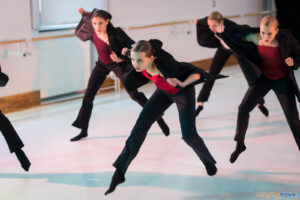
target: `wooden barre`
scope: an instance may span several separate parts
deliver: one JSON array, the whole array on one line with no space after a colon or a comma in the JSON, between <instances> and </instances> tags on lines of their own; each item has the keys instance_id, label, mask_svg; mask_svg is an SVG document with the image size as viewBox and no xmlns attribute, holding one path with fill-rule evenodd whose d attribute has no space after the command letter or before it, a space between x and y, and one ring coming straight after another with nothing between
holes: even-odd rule
<instances>
[{"instance_id":1,"label":"wooden barre","mask_svg":"<svg viewBox=\"0 0 300 200\"><path fill-rule=\"evenodd\" d=\"M127 28L130 30L134 30L141 29L150 28L162 26L166 26L180 24L186 24L190 22L189 20L185 20L183 21L167 22L165 23L155 24L143 26L131 27Z\"/></svg>"},{"instance_id":2,"label":"wooden barre","mask_svg":"<svg viewBox=\"0 0 300 200\"><path fill-rule=\"evenodd\" d=\"M14 40L4 41L0 41L0 45L3 45L17 43L22 43L27 41L24 39L20 39L18 40Z\"/></svg>"},{"instance_id":3,"label":"wooden barre","mask_svg":"<svg viewBox=\"0 0 300 200\"><path fill-rule=\"evenodd\" d=\"M65 34L67 35L62 35L52 36L40 37L36 38L32 38L32 41L40 41L47 40L56 39L63 38L72 37L76 35L74 34Z\"/></svg>"},{"instance_id":4,"label":"wooden barre","mask_svg":"<svg viewBox=\"0 0 300 200\"><path fill-rule=\"evenodd\" d=\"M271 15L276 13L276 11L261 11L263 12L258 12L245 14L242 16L246 17L253 16L268 15Z\"/></svg>"}]
</instances>

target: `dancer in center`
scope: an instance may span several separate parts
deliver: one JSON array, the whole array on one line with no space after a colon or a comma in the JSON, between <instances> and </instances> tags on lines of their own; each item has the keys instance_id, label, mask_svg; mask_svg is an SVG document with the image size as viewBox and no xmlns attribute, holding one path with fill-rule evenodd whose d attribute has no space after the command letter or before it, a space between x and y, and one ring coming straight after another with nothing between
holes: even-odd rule
<instances>
[{"instance_id":1,"label":"dancer in center","mask_svg":"<svg viewBox=\"0 0 300 200\"><path fill-rule=\"evenodd\" d=\"M168 53L162 49L162 42L158 40L154 40L146 41L142 40L135 44L130 52L132 64L137 72L141 72L147 78L155 82L157 88L143 108L132 130L123 150L113 165L116 169L112 178L109 189L104 193L106 195L114 191L117 185L125 182L125 174L131 162L136 156L140 148L144 141L148 131L155 120L159 116L175 102L178 110L183 140L191 147L205 166L209 176L215 175L217 171L216 162L210 153L201 137L198 135L195 124L195 90L194 85L207 80L225 77L221 75L211 76L203 70L188 63L178 62Z\"/></svg>"},{"instance_id":2,"label":"dancer in center","mask_svg":"<svg viewBox=\"0 0 300 200\"><path fill-rule=\"evenodd\" d=\"M138 81L134 81L136 84L129 89L123 80L124 75L132 69L129 59L120 53L123 48L130 48L134 41L119 27L114 27L110 21L112 16L107 11L94 9L92 12L88 12L81 8L77 11L82 14L82 18L76 29L76 36L80 38L83 41L91 40L95 44L98 55L98 60L89 79L88 85L84 95L82 105L76 119L72 125L82 130L77 136L71 138L71 141L77 141L88 136L88 126L92 111L94 98L99 89L102 85L110 71L114 72L124 85L130 97L140 105L142 106L148 101L144 93L138 92L137 88L148 82L147 78L139 79ZM159 117L158 115L157 122L165 135L169 136L169 128L160 115ZM132 75L127 78L134 78Z\"/></svg>"}]
</instances>

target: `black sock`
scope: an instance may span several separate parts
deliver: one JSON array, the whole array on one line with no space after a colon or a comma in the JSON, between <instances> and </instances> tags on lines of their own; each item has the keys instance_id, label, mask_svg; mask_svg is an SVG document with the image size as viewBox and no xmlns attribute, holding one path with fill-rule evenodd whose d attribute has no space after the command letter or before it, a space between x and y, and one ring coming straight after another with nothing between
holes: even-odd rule
<instances>
[{"instance_id":1,"label":"black sock","mask_svg":"<svg viewBox=\"0 0 300 200\"><path fill-rule=\"evenodd\" d=\"M247 149L246 148L246 147L243 141L241 142L237 142L235 151L231 154L230 161L232 163L234 163L237 159L240 154Z\"/></svg>"},{"instance_id":2,"label":"black sock","mask_svg":"<svg viewBox=\"0 0 300 200\"><path fill-rule=\"evenodd\" d=\"M83 138L87 137L88 135L87 131L86 130L82 130L78 135L70 139L70 141L77 141L82 139Z\"/></svg>"},{"instance_id":3,"label":"black sock","mask_svg":"<svg viewBox=\"0 0 300 200\"><path fill-rule=\"evenodd\" d=\"M199 105L196 110L195 113L196 118L203 109L203 106Z\"/></svg>"},{"instance_id":4,"label":"black sock","mask_svg":"<svg viewBox=\"0 0 300 200\"><path fill-rule=\"evenodd\" d=\"M116 188L116 186L124 182L125 182L125 180L124 173L117 169L115 170L117 171L115 171L110 184L109 189L105 192L105 196L106 195L113 192Z\"/></svg>"},{"instance_id":5,"label":"black sock","mask_svg":"<svg viewBox=\"0 0 300 200\"><path fill-rule=\"evenodd\" d=\"M20 150L15 151L15 154L19 161L22 167L25 171L28 171L31 164L25 153L21 150L23 149L18 149Z\"/></svg>"}]
</instances>

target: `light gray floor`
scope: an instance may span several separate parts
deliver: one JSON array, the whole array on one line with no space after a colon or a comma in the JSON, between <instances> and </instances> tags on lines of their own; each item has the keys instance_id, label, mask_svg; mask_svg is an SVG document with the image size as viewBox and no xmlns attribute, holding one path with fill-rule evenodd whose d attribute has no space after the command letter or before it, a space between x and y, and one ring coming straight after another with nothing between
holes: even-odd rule
<instances>
[{"instance_id":1,"label":"light gray floor","mask_svg":"<svg viewBox=\"0 0 300 200\"><path fill-rule=\"evenodd\" d=\"M168 138L163 135L155 123L150 130L148 136L137 157L132 163L126 175L126 182L118 187L116 191L108 196L104 196L114 170L112 164L121 151L141 109L137 104L130 99L124 90L120 92L101 95L96 97L92 117L90 122L89 137L83 141L71 143L69 139L77 134L78 130L70 125L75 118L81 105L81 99L58 104L40 107L16 113L7 114L26 145L24 149L32 163L29 173L25 173L21 168L15 156L10 154L3 138L0 139L1 152L0 173L0 200L92 200L104 199L127 200L131 199L146 200L222 200L268 199L261 197L256 197L257 192L295 192L297 195L300 191L300 155L278 101L272 91L266 97L266 105L270 111L270 115L267 119L255 108L252 113L246 139L247 149L233 165L229 161L229 157L235 146L233 139L236 125L237 108L247 88L245 80L238 67L229 67L224 69L222 73L231 77L217 81L209 101L196 121L198 130L217 162L218 172L215 177L208 177L204 167L192 150L182 141L177 111L174 105L165 113L164 117L171 129L171 134ZM155 86L151 84L141 88L149 97L154 90ZM198 84L196 88L198 92L202 86ZM297 72L298 83L300 78L299 72Z\"/></svg>"}]
</instances>

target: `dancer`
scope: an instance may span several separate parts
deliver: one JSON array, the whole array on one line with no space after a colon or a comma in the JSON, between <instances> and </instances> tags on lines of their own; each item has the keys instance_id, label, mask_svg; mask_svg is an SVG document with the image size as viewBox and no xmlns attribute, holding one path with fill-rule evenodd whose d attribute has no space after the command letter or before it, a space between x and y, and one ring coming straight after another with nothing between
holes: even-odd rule
<instances>
[{"instance_id":1,"label":"dancer","mask_svg":"<svg viewBox=\"0 0 300 200\"><path fill-rule=\"evenodd\" d=\"M219 74L223 68L226 62L233 53L230 49L216 34L217 28L219 24L223 24L226 27L235 27L240 26L232 21L223 17L221 13L214 11L207 17L200 19L194 19L194 23L196 24L197 32L197 39L200 46L211 48L217 48L210 67L209 72L211 74ZM214 84L214 80L210 81L206 81L203 85L201 90L197 98L198 106L196 110L196 117L203 110L204 102L207 102ZM247 81L248 85L250 85L254 83L257 77L257 73L247 70L247 66L241 61L238 56L234 54L238 61L244 75ZM259 100L257 105L260 110L265 116L269 116L269 111L264 105L264 100L263 98Z\"/></svg>"},{"instance_id":2,"label":"dancer","mask_svg":"<svg viewBox=\"0 0 300 200\"><path fill-rule=\"evenodd\" d=\"M300 122L295 97L295 95L300 103L300 93L294 74L294 70L298 69L300 65L300 47L297 42L289 31L285 29L278 29L278 22L276 18L272 16L265 16L260 23L260 30L259 34L255 29L245 27L238 30L236 29L228 29L223 26L218 26L218 36L222 38L230 48L242 57L253 66L262 71L262 74L255 84L251 85L247 91L239 107L238 113L236 133L234 140L237 142L235 151L231 155L230 162L235 162L239 155L247 149L244 142L249 120L249 114L255 106L258 100L266 95L270 90L274 91L280 103L295 140L299 150L300 150ZM243 35L247 33L245 38L235 37L238 35Z\"/></svg>"},{"instance_id":3,"label":"dancer","mask_svg":"<svg viewBox=\"0 0 300 200\"><path fill-rule=\"evenodd\" d=\"M123 150L113 165L116 169L111 181L110 187L105 194L106 195L114 191L117 185L125 181L125 174L131 162L136 156L140 148L144 141L148 131L155 120L159 116L175 102L179 113L179 120L181 125L182 137L185 142L193 149L205 166L209 176L215 175L217 171L215 164L216 162L208 150L204 142L197 132L195 124L195 92L194 85L208 79L225 77L221 75L210 76L205 71L190 64L176 61L171 55L162 49L162 43L158 40L153 40L147 41L141 40L133 46L130 54L133 66L137 72L141 72L147 78L155 82L157 88L143 108L132 130Z\"/></svg>"},{"instance_id":4,"label":"dancer","mask_svg":"<svg viewBox=\"0 0 300 200\"><path fill-rule=\"evenodd\" d=\"M82 14L82 18L76 29L76 35L83 41L91 40L95 44L98 55L98 60L89 79L88 85L84 95L82 105L78 114L77 118L72 125L82 130L77 136L71 138L71 141L77 141L88 136L88 128L93 106L93 101L97 92L103 83L110 71L114 72L124 85L128 93L132 99L142 106L147 102L146 96L142 93L137 91L138 86L135 87L128 90L125 83L123 83L123 77L132 67L127 56L121 55L121 50L126 47L130 48L134 41L127 35L123 32L121 28L116 28L110 23L111 16L107 11L94 9L93 12L87 12L81 8L77 11ZM158 124L167 137L169 134L169 128L161 117L160 115L157 119ZM148 80L143 79L137 84L140 86L148 82Z\"/></svg>"},{"instance_id":5,"label":"dancer","mask_svg":"<svg viewBox=\"0 0 300 200\"><path fill-rule=\"evenodd\" d=\"M31 164L27 157L23 151L22 148L24 145L14 128L8 118L7 119L0 109L0 130L4 137L8 145L10 152L15 154L20 163L22 167L25 171L28 171ZM9 79L8 76L1 71L1 65L0 67L0 86L3 87L6 85Z\"/></svg>"}]
</instances>

